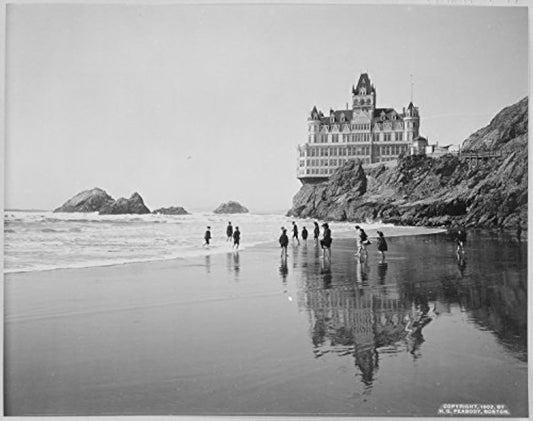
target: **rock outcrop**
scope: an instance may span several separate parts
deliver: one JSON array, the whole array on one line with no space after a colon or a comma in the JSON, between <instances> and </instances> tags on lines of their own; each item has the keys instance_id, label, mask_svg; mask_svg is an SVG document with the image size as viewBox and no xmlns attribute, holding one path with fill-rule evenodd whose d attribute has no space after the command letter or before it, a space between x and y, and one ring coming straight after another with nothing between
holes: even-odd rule
<instances>
[{"instance_id":1,"label":"rock outcrop","mask_svg":"<svg viewBox=\"0 0 533 421\"><path fill-rule=\"evenodd\" d=\"M114 202L109 204L104 205L100 210L98 214L146 214L151 212L145 205L141 196L136 192L131 195L129 199L124 198L120 198Z\"/></svg>"},{"instance_id":2,"label":"rock outcrop","mask_svg":"<svg viewBox=\"0 0 533 421\"><path fill-rule=\"evenodd\" d=\"M191 214L182 207L169 207L167 208L160 208L152 211L153 214L174 215L189 215Z\"/></svg>"},{"instance_id":3,"label":"rock outcrop","mask_svg":"<svg viewBox=\"0 0 533 421\"><path fill-rule=\"evenodd\" d=\"M101 208L114 202L114 199L103 190L95 187L95 188L78 193L58 208L53 211L55 212L98 212Z\"/></svg>"},{"instance_id":4,"label":"rock outcrop","mask_svg":"<svg viewBox=\"0 0 533 421\"><path fill-rule=\"evenodd\" d=\"M249 211L247 208L237 202L233 201L229 201L229 202L221 204L220 206L216 208L213 212L217 214L227 214L244 213L248 213Z\"/></svg>"},{"instance_id":5,"label":"rock outcrop","mask_svg":"<svg viewBox=\"0 0 533 421\"><path fill-rule=\"evenodd\" d=\"M409 156L401 159L396 167L388 168L383 165L364 170L359 161L355 160L350 161L336 171L327 182L314 185L304 185L293 199L293 207L289 212L289 216L310 217L327 220L350 221L380 220L384 222L407 225L427 225L436 226L452 224L480 227L527 227L528 133L527 97L516 104L501 111L488 126L478 131L465 140L462 148L472 152L481 151L498 152L502 155L485 160L472 161L460 156L449 154L436 159L423 156Z\"/></svg>"}]
</instances>

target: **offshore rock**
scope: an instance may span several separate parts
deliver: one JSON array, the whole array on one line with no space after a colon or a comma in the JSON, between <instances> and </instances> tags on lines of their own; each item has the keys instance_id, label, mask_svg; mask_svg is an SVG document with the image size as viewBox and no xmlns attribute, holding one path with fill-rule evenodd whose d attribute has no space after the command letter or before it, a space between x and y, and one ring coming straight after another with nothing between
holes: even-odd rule
<instances>
[{"instance_id":1,"label":"offshore rock","mask_svg":"<svg viewBox=\"0 0 533 421\"><path fill-rule=\"evenodd\" d=\"M382 165L364 170L360 163L352 159L334 173L327 182L313 185L306 183L294 197L292 209L287 214L291 216L317 218L322 220L355 221L379 220L383 222L404 225L423 225L427 226L462 225L469 227L527 227L528 156L527 152L528 136L527 129L528 123L527 102L526 98L498 113L488 126L478 131L465 140L462 149L472 152L481 151L500 152L499 156L475 161L459 156L450 154L437 158L422 156L408 156L399 160L396 167L388 168Z\"/></svg>"},{"instance_id":2,"label":"offshore rock","mask_svg":"<svg viewBox=\"0 0 533 421\"><path fill-rule=\"evenodd\" d=\"M142 198L139 194L134 192L129 199L121 198L114 202L109 204L107 204L100 209L99 214L146 214L151 212L145 205Z\"/></svg>"},{"instance_id":3,"label":"offshore rock","mask_svg":"<svg viewBox=\"0 0 533 421\"><path fill-rule=\"evenodd\" d=\"M217 214L227 214L244 213L248 213L249 211L248 209L237 202L235 201L229 201L229 202L221 204L220 206L216 208L213 212Z\"/></svg>"},{"instance_id":4,"label":"offshore rock","mask_svg":"<svg viewBox=\"0 0 533 421\"><path fill-rule=\"evenodd\" d=\"M184 207L176 207L160 208L153 211L152 210L152 214L174 215L190 215L190 213L183 208Z\"/></svg>"},{"instance_id":5,"label":"offshore rock","mask_svg":"<svg viewBox=\"0 0 533 421\"><path fill-rule=\"evenodd\" d=\"M95 187L95 188L78 193L58 208L53 211L55 212L98 212L101 208L114 202L114 199L103 190Z\"/></svg>"}]
</instances>

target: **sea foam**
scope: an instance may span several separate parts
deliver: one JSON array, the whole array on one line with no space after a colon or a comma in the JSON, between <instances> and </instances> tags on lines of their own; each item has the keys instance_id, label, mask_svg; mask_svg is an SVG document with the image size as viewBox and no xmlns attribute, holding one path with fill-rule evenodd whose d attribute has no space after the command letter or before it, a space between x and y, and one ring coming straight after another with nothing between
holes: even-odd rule
<instances>
[{"instance_id":1,"label":"sea foam","mask_svg":"<svg viewBox=\"0 0 533 421\"><path fill-rule=\"evenodd\" d=\"M285 226L292 237L292 221L296 222L300 231L306 225L312 242L314 220L290 218L282 215L268 215L246 214L220 215L205 212L188 215L99 215L95 213L63 213L10 211L4 215L6 224L4 260L5 272L18 272L50 270L61 268L79 268L165 260L231 252L233 242L226 240L226 227L229 220L242 231L240 250L271 242L276 248L281 226ZM359 224L372 236L378 228L390 236L400 232L402 236L413 233L412 229L374 222ZM354 223L330 222L333 238L348 238L355 236ZM212 239L210 247L203 247L204 235L207 225L211 226Z\"/></svg>"}]
</instances>

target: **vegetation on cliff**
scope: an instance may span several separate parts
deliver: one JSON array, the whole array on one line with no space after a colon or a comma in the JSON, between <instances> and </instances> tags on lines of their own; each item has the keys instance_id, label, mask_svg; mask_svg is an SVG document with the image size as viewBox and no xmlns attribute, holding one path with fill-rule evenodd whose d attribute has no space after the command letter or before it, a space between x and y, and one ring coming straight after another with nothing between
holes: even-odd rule
<instances>
[{"instance_id":1,"label":"vegetation on cliff","mask_svg":"<svg viewBox=\"0 0 533 421\"><path fill-rule=\"evenodd\" d=\"M478 161L450 154L437 158L422 156L409 156L401 159L396 167L388 168L383 165L364 170L359 160L351 160L334 173L327 182L315 185L304 185L296 195L289 216L310 217L328 220L351 221L380 220L391 223L409 225L431 225L436 226L452 224L482 227L515 227L519 224L527 227L527 183L528 177L527 162L528 126L527 97L519 102L504 109L485 127L479 130L464 141L462 149L472 152L488 151L499 152L500 156Z\"/></svg>"}]
</instances>

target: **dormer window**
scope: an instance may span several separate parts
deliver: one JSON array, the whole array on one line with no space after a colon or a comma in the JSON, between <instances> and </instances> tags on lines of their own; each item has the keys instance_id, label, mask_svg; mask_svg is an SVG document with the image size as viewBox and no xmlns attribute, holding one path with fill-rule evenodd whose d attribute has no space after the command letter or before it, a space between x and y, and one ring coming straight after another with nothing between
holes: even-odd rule
<instances>
[{"instance_id":1,"label":"dormer window","mask_svg":"<svg viewBox=\"0 0 533 421\"><path fill-rule=\"evenodd\" d=\"M362 95L366 95L366 87L364 86L362 86L359 91L359 94Z\"/></svg>"},{"instance_id":2,"label":"dormer window","mask_svg":"<svg viewBox=\"0 0 533 421\"><path fill-rule=\"evenodd\" d=\"M335 118L334 115L331 115L330 118L330 123L334 123L335 122Z\"/></svg>"},{"instance_id":3,"label":"dormer window","mask_svg":"<svg viewBox=\"0 0 533 421\"><path fill-rule=\"evenodd\" d=\"M383 112L382 111L380 117L383 122L385 119L385 113Z\"/></svg>"},{"instance_id":4,"label":"dormer window","mask_svg":"<svg viewBox=\"0 0 533 421\"><path fill-rule=\"evenodd\" d=\"M345 116L343 112L340 117L340 121L343 122L345 121Z\"/></svg>"}]
</instances>

